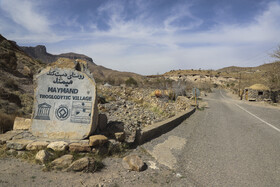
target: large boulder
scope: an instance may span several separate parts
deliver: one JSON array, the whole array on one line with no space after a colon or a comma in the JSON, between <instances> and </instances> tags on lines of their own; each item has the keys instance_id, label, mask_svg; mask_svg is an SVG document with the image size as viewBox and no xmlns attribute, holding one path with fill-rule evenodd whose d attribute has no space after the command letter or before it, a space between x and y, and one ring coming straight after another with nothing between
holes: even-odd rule
<instances>
[{"instance_id":1,"label":"large boulder","mask_svg":"<svg viewBox=\"0 0 280 187\"><path fill-rule=\"evenodd\" d=\"M51 166L55 169L62 169L66 168L72 163L73 159L73 155L68 154L63 156L59 158L58 158L51 162Z\"/></svg>"},{"instance_id":2,"label":"large boulder","mask_svg":"<svg viewBox=\"0 0 280 187\"><path fill-rule=\"evenodd\" d=\"M51 155L48 151L44 150L41 150L36 154L35 159L36 160L42 163L44 163L49 159Z\"/></svg>"},{"instance_id":3,"label":"large boulder","mask_svg":"<svg viewBox=\"0 0 280 187\"><path fill-rule=\"evenodd\" d=\"M135 155L130 155L125 157L124 157L122 161L122 164L124 168L130 170L134 171L138 171L139 172L144 170L145 169L145 165L141 158L139 156Z\"/></svg>"},{"instance_id":4,"label":"large boulder","mask_svg":"<svg viewBox=\"0 0 280 187\"><path fill-rule=\"evenodd\" d=\"M100 146L104 144L108 141L108 138L106 136L102 135L92 135L94 136L90 136L89 139L89 145L92 146Z\"/></svg>"},{"instance_id":5,"label":"large boulder","mask_svg":"<svg viewBox=\"0 0 280 187\"><path fill-rule=\"evenodd\" d=\"M0 134L0 145L5 144L7 141L12 139L12 138L22 132L13 131L9 131L4 134Z\"/></svg>"},{"instance_id":6,"label":"large boulder","mask_svg":"<svg viewBox=\"0 0 280 187\"><path fill-rule=\"evenodd\" d=\"M30 143L34 141L32 140L20 139L16 139L14 140L10 140L6 142L7 148L11 149L20 150L25 150L26 146Z\"/></svg>"},{"instance_id":7,"label":"large boulder","mask_svg":"<svg viewBox=\"0 0 280 187\"><path fill-rule=\"evenodd\" d=\"M30 143L26 146L26 150L31 150L29 151L36 150L42 150L46 148L48 148L46 147L50 144L48 142L44 141L38 141Z\"/></svg>"},{"instance_id":8,"label":"large boulder","mask_svg":"<svg viewBox=\"0 0 280 187\"><path fill-rule=\"evenodd\" d=\"M90 152L91 150L91 148L88 143L83 143L80 142L76 143L71 143L69 146L69 151L74 152Z\"/></svg>"},{"instance_id":9,"label":"large boulder","mask_svg":"<svg viewBox=\"0 0 280 187\"><path fill-rule=\"evenodd\" d=\"M55 151L64 151L68 149L68 143L63 141L56 141L58 142L53 142L48 145L47 148L49 148Z\"/></svg>"},{"instance_id":10,"label":"large boulder","mask_svg":"<svg viewBox=\"0 0 280 187\"><path fill-rule=\"evenodd\" d=\"M94 161L94 159L89 157L85 157L80 159L79 159L73 162L67 169L67 171L78 171L93 172L95 168Z\"/></svg>"}]
</instances>

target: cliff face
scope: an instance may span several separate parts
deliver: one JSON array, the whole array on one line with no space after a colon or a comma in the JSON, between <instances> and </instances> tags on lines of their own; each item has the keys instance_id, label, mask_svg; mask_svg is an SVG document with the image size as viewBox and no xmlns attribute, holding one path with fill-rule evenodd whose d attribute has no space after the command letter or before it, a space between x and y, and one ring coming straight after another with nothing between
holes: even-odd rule
<instances>
[{"instance_id":1,"label":"cliff face","mask_svg":"<svg viewBox=\"0 0 280 187\"><path fill-rule=\"evenodd\" d=\"M44 65L33 59L21 50L19 46L14 42L7 39L0 35L0 113L26 115L31 113L32 105L33 93L33 89L32 78L39 68L43 67Z\"/></svg>"},{"instance_id":2,"label":"cliff face","mask_svg":"<svg viewBox=\"0 0 280 187\"><path fill-rule=\"evenodd\" d=\"M39 59L40 60L44 63L50 63L56 61L56 59L55 55L54 55L47 53L46 48L46 47L42 45L39 45L35 47L21 47L22 50L30 56L35 59Z\"/></svg>"},{"instance_id":3,"label":"cliff face","mask_svg":"<svg viewBox=\"0 0 280 187\"><path fill-rule=\"evenodd\" d=\"M58 58L62 58L77 59L81 59L86 61L95 65L92 59L92 58L82 54L72 53L73 52L60 54L59 55L55 55L48 53L45 46L43 45L39 45L35 47L27 47L21 46L20 48L26 53L33 58L42 61L42 62L47 64L50 63L57 61Z\"/></svg>"}]
</instances>

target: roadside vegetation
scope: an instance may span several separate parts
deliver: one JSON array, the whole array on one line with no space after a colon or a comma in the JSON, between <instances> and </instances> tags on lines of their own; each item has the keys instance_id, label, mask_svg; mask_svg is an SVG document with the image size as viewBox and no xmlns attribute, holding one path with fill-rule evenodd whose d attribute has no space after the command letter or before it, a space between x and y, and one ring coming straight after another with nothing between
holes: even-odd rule
<instances>
[{"instance_id":1,"label":"roadside vegetation","mask_svg":"<svg viewBox=\"0 0 280 187\"><path fill-rule=\"evenodd\" d=\"M0 134L1 134L13 129L13 125L15 117L14 115L9 115L4 113L0 113Z\"/></svg>"}]
</instances>

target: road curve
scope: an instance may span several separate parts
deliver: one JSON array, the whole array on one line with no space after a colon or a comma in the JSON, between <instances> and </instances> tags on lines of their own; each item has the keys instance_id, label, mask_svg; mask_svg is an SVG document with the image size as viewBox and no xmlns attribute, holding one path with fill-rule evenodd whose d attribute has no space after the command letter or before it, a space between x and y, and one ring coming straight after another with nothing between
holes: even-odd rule
<instances>
[{"instance_id":1,"label":"road curve","mask_svg":"<svg viewBox=\"0 0 280 187\"><path fill-rule=\"evenodd\" d=\"M276 109L259 106L254 106L247 104L243 101L234 100L227 96L226 92L222 90L216 90L206 98L210 108L202 111L198 111L175 129L150 142L143 145L151 155L155 157L159 163L165 165L176 172L180 177L173 181L173 186L275 186L280 186L280 131L276 130L280 128L280 110Z\"/></svg>"}]
</instances>

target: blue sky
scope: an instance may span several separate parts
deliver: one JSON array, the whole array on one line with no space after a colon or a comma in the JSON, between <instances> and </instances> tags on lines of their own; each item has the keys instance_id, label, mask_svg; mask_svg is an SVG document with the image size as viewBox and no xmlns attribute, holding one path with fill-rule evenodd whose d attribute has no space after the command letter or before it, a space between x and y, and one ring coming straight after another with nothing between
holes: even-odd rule
<instances>
[{"instance_id":1,"label":"blue sky","mask_svg":"<svg viewBox=\"0 0 280 187\"><path fill-rule=\"evenodd\" d=\"M127 71L139 73L144 75L162 73L175 69L217 69L232 65L239 66L255 66L274 61L269 56L277 47L280 43L280 0L273 1L267 0L110 0L0 0L0 33L5 37L11 40L15 40L19 45L34 46L41 44L46 45L48 52L55 54L70 52L81 53L91 57L96 64L121 71Z\"/></svg>"}]
</instances>

